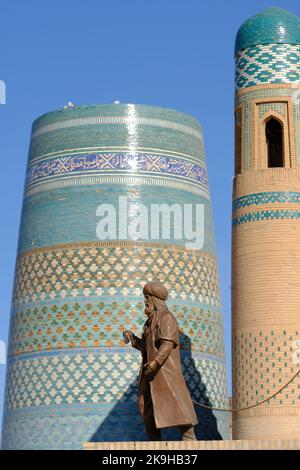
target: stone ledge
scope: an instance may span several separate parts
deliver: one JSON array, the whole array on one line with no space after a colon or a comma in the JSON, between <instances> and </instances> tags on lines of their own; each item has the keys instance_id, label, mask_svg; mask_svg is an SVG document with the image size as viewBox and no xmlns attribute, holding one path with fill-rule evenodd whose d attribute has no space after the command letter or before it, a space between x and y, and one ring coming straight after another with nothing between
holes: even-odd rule
<instances>
[{"instance_id":1,"label":"stone ledge","mask_svg":"<svg viewBox=\"0 0 300 470\"><path fill-rule=\"evenodd\" d=\"M260 439L255 440L229 440L207 441L180 441L140 442L88 442L83 444L84 450L124 450L158 450L163 451L172 450L300 450L300 440L286 439L274 439L270 440Z\"/></svg>"}]
</instances>

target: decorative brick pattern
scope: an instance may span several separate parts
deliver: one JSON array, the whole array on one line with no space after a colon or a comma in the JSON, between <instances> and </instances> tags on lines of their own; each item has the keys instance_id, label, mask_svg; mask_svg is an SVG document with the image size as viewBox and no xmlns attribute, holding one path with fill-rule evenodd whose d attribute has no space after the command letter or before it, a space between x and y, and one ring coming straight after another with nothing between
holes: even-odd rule
<instances>
[{"instance_id":1,"label":"decorative brick pattern","mask_svg":"<svg viewBox=\"0 0 300 470\"><path fill-rule=\"evenodd\" d=\"M126 354L123 349L77 350L72 353L48 354L24 356L21 361L16 361L11 364L9 375L11 385L7 390L7 408L4 419L5 427L11 431L4 436L5 448L12 449L17 448L26 449L28 445L27 429L31 427L31 448L62 449L76 448L80 449L83 441L87 438L91 441L104 441L109 438L118 441L146 440L143 424L136 407L137 389L137 375L139 368L139 356L128 347ZM225 365L223 361L215 361L211 356L190 354L183 352L182 357L183 372L189 385L192 398L196 401L223 407L227 406L226 391ZM208 415L198 408L200 422L196 430L198 438L216 437L221 433L224 437L229 438L227 418L221 413ZM176 431L163 431L166 438L173 440L177 438ZM20 386L23 391L23 395L16 393ZM219 421L216 429L216 417Z\"/></svg>"},{"instance_id":2,"label":"decorative brick pattern","mask_svg":"<svg viewBox=\"0 0 300 470\"><path fill-rule=\"evenodd\" d=\"M238 336L233 338L233 372L235 377L233 394L235 398L234 407L240 407L248 406L263 400L274 393L290 379L300 366L300 330L289 331L277 329L272 330L263 328L261 330L257 330L253 333L249 332L242 333ZM296 381L274 399L270 401L269 406L287 405L292 406L296 406L300 397L300 381Z\"/></svg>"},{"instance_id":3,"label":"decorative brick pattern","mask_svg":"<svg viewBox=\"0 0 300 470\"><path fill-rule=\"evenodd\" d=\"M52 355L37 355L12 362L9 369L9 385L6 396L6 409L29 408L33 406L42 406L81 403L93 403L98 404L116 402L137 402L137 380L140 362L140 354L130 351L126 352L123 348L119 350L87 350L86 352L78 350L67 354L63 352ZM182 356L182 365L185 370L185 376L196 400L201 399L202 394L201 383L197 383L198 371L209 395L211 401L218 406L224 405L224 362L207 360L195 357L192 363L190 355ZM17 389L22 388L22 395Z\"/></svg>"},{"instance_id":4,"label":"decorative brick pattern","mask_svg":"<svg viewBox=\"0 0 300 470\"><path fill-rule=\"evenodd\" d=\"M81 300L74 303L55 303L32 307L24 307L16 310L13 316L10 347L9 354L12 356L37 351L85 347L111 347L115 346L124 347L124 343L121 335L124 329L130 329L139 335L145 320L142 315L143 307L143 302L135 305L133 300L126 302L112 301L102 296L103 302L85 302ZM183 303L177 305L170 301L169 306L175 315L179 323L180 329L189 335L190 343L182 344L183 348L201 351L219 356L224 356L224 345L222 339L222 319L220 313L208 310L204 303L203 308L192 307Z\"/></svg>"},{"instance_id":5,"label":"decorative brick pattern","mask_svg":"<svg viewBox=\"0 0 300 470\"><path fill-rule=\"evenodd\" d=\"M130 244L126 247L116 242L109 246L100 244L82 245L77 247L37 250L22 255L17 263L14 293L14 306L33 302L68 298L72 299L103 296L112 297L120 295L124 299L131 297L139 298L145 277L152 279L160 278L170 289L170 297L174 299L204 302L213 306L220 307L220 297L215 257L191 250L186 250L175 246L163 247L139 244Z\"/></svg>"},{"instance_id":6,"label":"decorative brick pattern","mask_svg":"<svg viewBox=\"0 0 300 470\"><path fill-rule=\"evenodd\" d=\"M299 291L298 287L300 246L299 242L299 213L298 208L300 200L298 188L299 168L271 168L267 170L255 170L246 172L236 177L234 184L233 201L233 277L232 281L233 339L233 406L247 406L262 400L271 395L289 380L299 367L296 356L300 330L299 315ZM278 436L278 429L281 429L281 436L299 438L300 432L298 424L300 387L298 378L283 393L268 403L248 411L233 414L233 438L270 438Z\"/></svg>"},{"instance_id":7,"label":"decorative brick pattern","mask_svg":"<svg viewBox=\"0 0 300 470\"><path fill-rule=\"evenodd\" d=\"M300 45L278 44L269 44L267 45L259 45L240 51L236 58L236 86L237 90L242 88L255 86L268 83L300 83Z\"/></svg>"},{"instance_id":8,"label":"decorative brick pattern","mask_svg":"<svg viewBox=\"0 0 300 470\"><path fill-rule=\"evenodd\" d=\"M233 201L232 209L233 211L253 205L258 205L274 203L287 203L300 204L300 192L294 191L285 191L287 192L279 191L274 191L270 192L266 192L251 194L244 196L240 197Z\"/></svg>"},{"instance_id":9,"label":"decorative brick pattern","mask_svg":"<svg viewBox=\"0 0 300 470\"><path fill-rule=\"evenodd\" d=\"M263 221L268 220L292 219L300 219L300 211L283 209L281 210L269 210L250 212L240 215L233 219L232 224L234 226L251 222Z\"/></svg>"}]
</instances>

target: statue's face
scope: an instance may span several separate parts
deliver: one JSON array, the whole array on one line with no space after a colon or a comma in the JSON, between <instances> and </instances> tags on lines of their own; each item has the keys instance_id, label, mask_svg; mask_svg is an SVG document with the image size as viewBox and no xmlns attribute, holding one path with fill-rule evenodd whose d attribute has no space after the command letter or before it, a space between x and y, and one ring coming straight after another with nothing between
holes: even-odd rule
<instances>
[{"instance_id":1,"label":"statue's face","mask_svg":"<svg viewBox=\"0 0 300 470\"><path fill-rule=\"evenodd\" d=\"M150 315L154 310L155 308L152 300L150 296L146 296L144 297L145 309L145 313L146 315Z\"/></svg>"}]
</instances>

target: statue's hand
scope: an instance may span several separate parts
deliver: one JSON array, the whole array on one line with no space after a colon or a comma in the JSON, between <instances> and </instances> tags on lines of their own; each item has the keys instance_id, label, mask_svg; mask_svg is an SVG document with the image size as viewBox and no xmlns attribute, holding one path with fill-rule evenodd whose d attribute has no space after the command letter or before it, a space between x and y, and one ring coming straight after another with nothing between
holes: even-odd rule
<instances>
[{"instance_id":1,"label":"statue's hand","mask_svg":"<svg viewBox=\"0 0 300 470\"><path fill-rule=\"evenodd\" d=\"M131 340L131 343L134 339L134 335L132 331L128 330L124 330L123 333L123 335L125 343L129 343Z\"/></svg>"},{"instance_id":2,"label":"statue's hand","mask_svg":"<svg viewBox=\"0 0 300 470\"><path fill-rule=\"evenodd\" d=\"M159 367L159 365L157 361L156 360L152 360L144 366L144 375L147 376L154 374L155 374Z\"/></svg>"}]
</instances>

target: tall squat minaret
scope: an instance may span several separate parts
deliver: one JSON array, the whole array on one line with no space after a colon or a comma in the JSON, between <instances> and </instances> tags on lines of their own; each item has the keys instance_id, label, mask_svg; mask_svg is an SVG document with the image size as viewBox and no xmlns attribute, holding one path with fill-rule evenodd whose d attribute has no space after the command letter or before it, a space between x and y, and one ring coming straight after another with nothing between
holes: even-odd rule
<instances>
[{"instance_id":1,"label":"tall squat minaret","mask_svg":"<svg viewBox=\"0 0 300 470\"><path fill-rule=\"evenodd\" d=\"M41 116L33 123L28 160L12 304L2 436L2 449L68 450L82 448L82 443L92 441L141 441L146 439L143 422L137 407L138 378L141 359L139 352L125 344L121 331L127 328L140 335L145 319L142 290L146 281L158 279L169 289L168 306L177 318L180 330L180 351L183 371L193 400L218 408L228 407L222 315L204 140L200 125L195 118L175 110L153 106L119 103L74 106L70 102L66 107ZM198 439L230 438L229 415L217 410L209 413L198 406L199 422L196 431ZM193 208L197 204L204 208L204 244L192 247L179 232L194 225L193 215L187 214L187 207ZM175 234L175 220L185 222ZM158 213L154 221L150 211L155 207Z\"/></svg>"},{"instance_id":2,"label":"tall squat minaret","mask_svg":"<svg viewBox=\"0 0 300 470\"><path fill-rule=\"evenodd\" d=\"M300 19L287 11L273 7L249 19L241 26L237 34L235 51L236 71L235 124L235 173L233 187L232 269L233 361L233 407L244 407L265 399L287 382L300 366L298 351L300 343L300 104ZM300 438L300 380L298 376L284 391L266 405L233 414L233 439L262 438Z\"/></svg>"}]
</instances>

